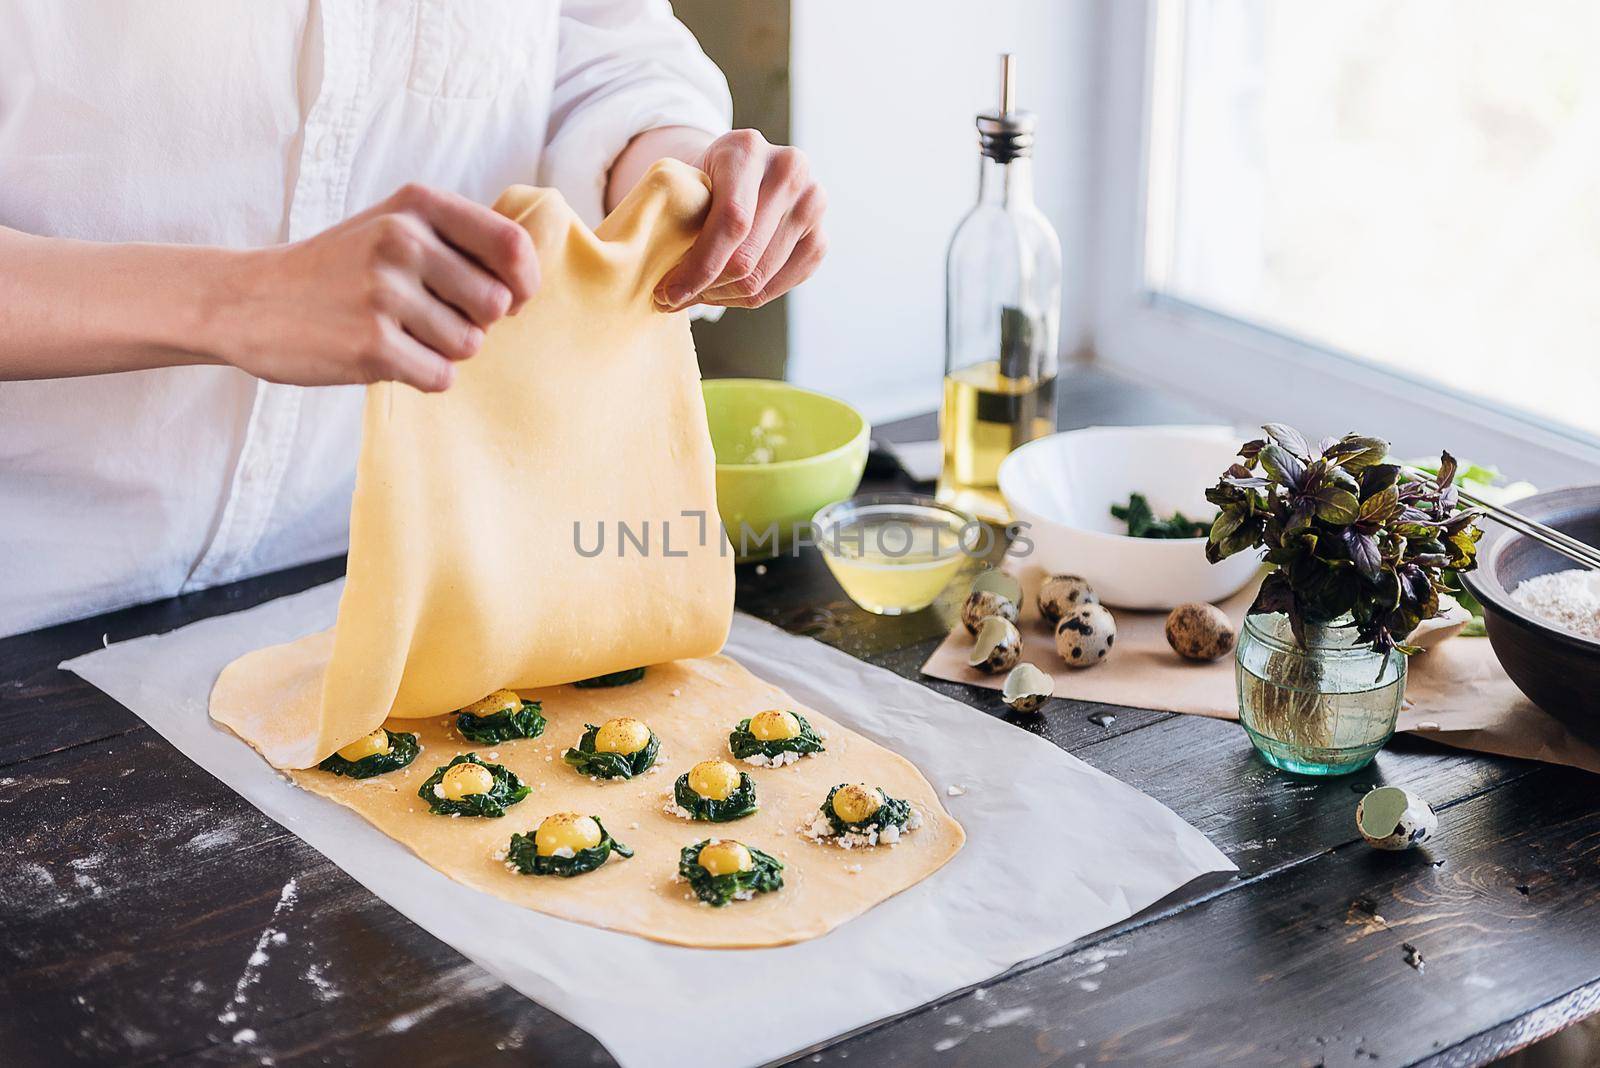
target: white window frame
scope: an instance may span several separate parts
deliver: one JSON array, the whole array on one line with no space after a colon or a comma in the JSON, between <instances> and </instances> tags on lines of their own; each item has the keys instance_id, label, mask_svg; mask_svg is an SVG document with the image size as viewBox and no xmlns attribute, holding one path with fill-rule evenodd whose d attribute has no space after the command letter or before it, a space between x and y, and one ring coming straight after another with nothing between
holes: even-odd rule
<instances>
[{"instance_id":1,"label":"white window frame","mask_svg":"<svg viewBox=\"0 0 1600 1068\"><path fill-rule=\"evenodd\" d=\"M1151 290L1145 283L1147 168L1158 6L1182 0L1108 0L1101 5L1102 58L1098 140L1097 214L1091 263L1090 315L1095 363L1114 374L1184 394L1244 428L1268 419L1290 423L1315 436L1355 430L1388 438L1399 456L1426 456L1443 447L1475 462L1496 464L1511 477L1526 479L1545 489L1600 481L1600 440L1389 369L1354 355L1333 350Z\"/></svg>"}]
</instances>

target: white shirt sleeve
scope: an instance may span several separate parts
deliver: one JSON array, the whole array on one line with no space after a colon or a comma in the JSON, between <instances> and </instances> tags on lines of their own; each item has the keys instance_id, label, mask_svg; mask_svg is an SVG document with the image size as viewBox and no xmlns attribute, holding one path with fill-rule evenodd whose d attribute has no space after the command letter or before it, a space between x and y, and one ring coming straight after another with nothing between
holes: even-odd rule
<instances>
[{"instance_id":1,"label":"white shirt sleeve","mask_svg":"<svg viewBox=\"0 0 1600 1068\"><path fill-rule=\"evenodd\" d=\"M673 16L668 0L563 0L560 13L557 64L545 150L539 169L540 184L557 188L578 214L593 227L604 217L604 187L611 164L634 136L652 128L687 125L716 135L729 130L732 106L725 78L699 47L692 34Z\"/></svg>"}]
</instances>

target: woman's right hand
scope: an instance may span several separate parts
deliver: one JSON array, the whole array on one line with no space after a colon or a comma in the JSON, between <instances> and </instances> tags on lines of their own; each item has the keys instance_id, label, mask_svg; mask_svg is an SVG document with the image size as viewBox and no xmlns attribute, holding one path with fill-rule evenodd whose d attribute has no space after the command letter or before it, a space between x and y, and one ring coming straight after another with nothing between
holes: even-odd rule
<instances>
[{"instance_id":1,"label":"woman's right hand","mask_svg":"<svg viewBox=\"0 0 1600 1068\"><path fill-rule=\"evenodd\" d=\"M219 294L206 324L213 351L233 365L268 381L309 386L395 380L429 392L446 390L454 381L455 363L477 354L489 325L521 308L539 286L538 260L527 231L509 219L460 195L410 184L377 205L317 235L295 243L240 253L234 267L213 280Z\"/></svg>"}]
</instances>

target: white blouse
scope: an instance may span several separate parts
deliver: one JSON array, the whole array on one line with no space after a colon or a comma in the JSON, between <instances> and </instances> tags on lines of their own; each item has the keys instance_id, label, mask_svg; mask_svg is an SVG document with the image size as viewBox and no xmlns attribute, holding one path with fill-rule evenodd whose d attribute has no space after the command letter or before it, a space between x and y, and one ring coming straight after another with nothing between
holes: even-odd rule
<instances>
[{"instance_id":1,"label":"white blouse","mask_svg":"<svg viewBox=\"0 0 1600 1068\"><path fill-rule=\"evenodd\" d=\"M85 239L254 247L306 238L375 203L409 180L450 189L487 203L511 182L556 186L591 225L600 219L605 175L617 154L638 132L670 124L723 132L732 112L724 79L662 0L309 0L222 4L205 0L75 3L0 0L0 225L34 234ZM343 552L360 427L361 387L305 388L264 383L232 368L200 366L38 382L0 382L0 636L217 584Z\"/></svg>"}]
</instances>

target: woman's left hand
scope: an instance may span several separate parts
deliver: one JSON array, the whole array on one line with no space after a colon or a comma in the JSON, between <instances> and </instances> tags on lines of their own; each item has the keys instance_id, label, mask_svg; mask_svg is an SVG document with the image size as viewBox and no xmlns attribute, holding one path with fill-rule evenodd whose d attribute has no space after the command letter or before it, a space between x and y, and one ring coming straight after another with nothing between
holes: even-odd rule
<instances>
[{"instance_id":1,"label":"woman's left hand","mask_svg":"<svg viewBox=\"0 0 1600 1068\"><path fill-rule=\"evenodd\" d=\"M814 274L826 251L826 239L821 227L826 202L823 190L812 177L804 153L792 147L770 145L760 133L749 129L733 131L714 140L695 164L712 179L712 200L704 227L691 249L654 291L657 304L674 311L696 303L752 308L768 303Z\"/></svg>"}]
</instances>

